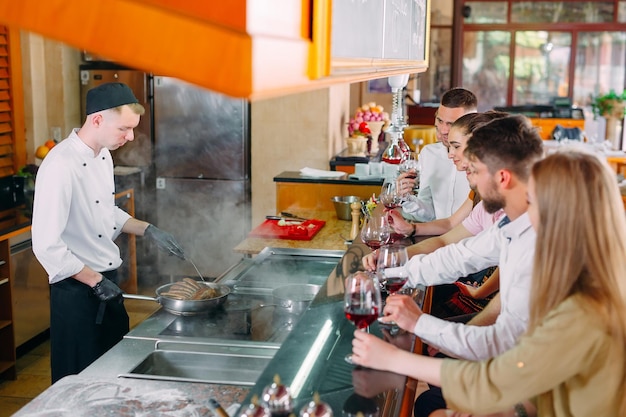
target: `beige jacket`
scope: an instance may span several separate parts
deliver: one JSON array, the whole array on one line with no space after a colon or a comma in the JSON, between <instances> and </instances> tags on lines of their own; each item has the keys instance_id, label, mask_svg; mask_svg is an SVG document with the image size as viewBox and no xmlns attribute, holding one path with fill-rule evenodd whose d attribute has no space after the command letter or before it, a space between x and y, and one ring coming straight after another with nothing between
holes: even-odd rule
<instances>
[{"instance_id":1,"label":"beige jacket","mask_svg":"<svg viewBox=\"0 0 626 417\"><path fill-rule=\"evenodd\" d=\"M535 397L539 416L611 417L617 415L618 402L626 393L616 391L626 367L626 353L623 345L614 348L614 342L597 316L583 309L580 297L573 296L567 299L547 315L540 326L532 334L521 337L516 347L495 358L480 362L445 360L442 369L442 391L449 408L478 414L502 411L511 408L516 402Z\"/></svg>"}]
</instances>

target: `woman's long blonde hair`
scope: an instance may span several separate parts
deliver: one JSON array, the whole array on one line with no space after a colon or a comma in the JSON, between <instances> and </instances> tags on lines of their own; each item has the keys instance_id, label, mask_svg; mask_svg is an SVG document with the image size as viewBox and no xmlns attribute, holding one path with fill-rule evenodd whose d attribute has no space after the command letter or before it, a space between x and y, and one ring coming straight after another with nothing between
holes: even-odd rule
<instances>
[{"instance_id":1,"label":"woman's long blonde hair","mask_svg":"<svg viewBox=\"0 0 626 417\"><path fill-rule=\"evenodd\" d=\"M536 199L539 216L533 275L529 331L533 330L547 313L569 296L578 295L584 298L584 305L600 316L616 342L615 349L626 350L626 218L615 175L604 161L594 155L579 151L570 150L553 154L538 162L532 167L532 176L535 183ZM621 415L626 415L626 398L622 398L620 406ZM624 374L619 392L623 393L626 386L626 376Z\"/></svg>"}]
</instances>

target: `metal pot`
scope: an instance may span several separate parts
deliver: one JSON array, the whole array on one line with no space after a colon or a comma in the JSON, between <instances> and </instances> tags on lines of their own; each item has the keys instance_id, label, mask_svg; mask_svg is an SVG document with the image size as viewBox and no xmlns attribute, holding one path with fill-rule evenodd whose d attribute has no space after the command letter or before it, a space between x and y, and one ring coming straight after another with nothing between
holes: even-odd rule
<instances>
[{"instance_id":1,"label":"metal pot","mask_svg":"<svg viewBox=\"0 0 626 417\"><path fill-rule=\"evenodd\" d=\"M314 298L319 290L321 286L310 284L291 284L275 288L272 292L273 298L277 306L286 312L292 314L299 314L303 312Z\"/></svg>"},{"instance_id":2,"label":"metal pot","mask_svg":"<svg viewBox=\"0 0 626 417\"><path fill-rule=\"evenodd\" d=\"M132 294L122 294L125 299L135 299L140 300L155 301L162 305L165 310L175 315L188 316L203 314L218 307L224 303L230 291L229 286L206 282L202 282L198 281L197 284L213 288L219 292L219 296L213 298L200 300L181 300L162 295L163 293L168 292L170 288L174 283L166 284L157 288L156 291L157 298L147 296Z\"/></svg>"}]
</instances>

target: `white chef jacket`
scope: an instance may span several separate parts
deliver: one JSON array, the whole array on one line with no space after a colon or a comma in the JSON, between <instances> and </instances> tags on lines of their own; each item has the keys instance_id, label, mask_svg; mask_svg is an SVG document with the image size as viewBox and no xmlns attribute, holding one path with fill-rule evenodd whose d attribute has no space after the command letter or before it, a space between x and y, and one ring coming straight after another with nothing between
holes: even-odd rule
<instances>
[{"instance_id":1,"label":"white chef jacket","mask_svg":"<svg viewBox=\"0 0 626 417\"><path fill-rule=\"evenodd\" d=\"M418 221L423 222L450 217L467 199L470 189L466 173L457 170L455 165L449 160L447 148L440 142L424 146L419 154L419 161L420 178L419 191L416 199L411 201L416 204L403 205L403 212L407 218Z\"/></svg>"},{"instance_id":2,"label":"white chef jacket","mask_svg":"<svg viewBox=\"0 0 626 417\"><path fill-rule=\"evenodd\" d=\"M501 310L495 324L487 326L470 326L460 323L450 322L425 314L420 317L413 332L425 342L437 347L443 352L451 356L469 360L482 360L496 356L512 348L521 334L526 331L529 315L529 302L536 234L530 223L527 213L502 227L496 224L475 236L441 248L430 254L413 256L407 264L410 285L422 284L429 286L454 282L459 278L497 264L500 269L500 286Z\"/></svg>"},{"instance_id":3,"label":"white chef jacket","mask_svg":"<svg viewBox=\"0 0 626 417\"><path fill-rule=\"evenodd\" d=\"M115 206L115 192L112 157L108 149L103 148L97 156L77 135L75 129L67 138L52 148L40 166L36 179L32 226L33 252L48 274L50 285L80 272L85 265L99 272L115 269L122 264L119 248L113 241L121 233L123 225L132 216Z\"/></svg>"}]
</instances>

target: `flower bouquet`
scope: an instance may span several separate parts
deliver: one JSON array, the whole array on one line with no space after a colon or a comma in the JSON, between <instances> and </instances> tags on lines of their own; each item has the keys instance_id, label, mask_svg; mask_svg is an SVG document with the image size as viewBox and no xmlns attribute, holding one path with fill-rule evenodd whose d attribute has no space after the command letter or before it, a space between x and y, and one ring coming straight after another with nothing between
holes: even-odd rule
<instances>
[{"instance_id":1,"label":"flower bouquet","mask_svg":"<svg viewBox=\"0 0 626 417\"><path fill-rule=\"evenodd\" d=\"M377 105L373 101L357 108L355 112L354 117L350 119L348 126L348 131L350 138L364 138L372 141L369 151L370 154L377 154L378 150L378 138L384 126L389 120L389 115L384 110L383 106Z\"/></svg>"}]
</instances>

